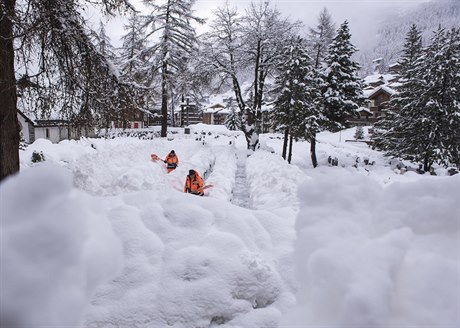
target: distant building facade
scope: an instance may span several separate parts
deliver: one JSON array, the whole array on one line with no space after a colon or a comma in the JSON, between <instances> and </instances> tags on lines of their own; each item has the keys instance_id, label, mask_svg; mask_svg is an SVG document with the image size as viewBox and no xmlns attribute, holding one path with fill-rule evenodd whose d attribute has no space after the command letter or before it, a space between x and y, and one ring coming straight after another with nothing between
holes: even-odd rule
<instances>
[{"instance_id":1,"label":"distant building facade","mask_svg":"<svg viewBox=\"0 0 460 328\"><path fill-rule=\"evenodd\" d=\"M63 140L72 139L78 139L82 137L96 137L96 132L94 128L77 128L71 125L69 121L60 119L38 120L32 120L20 110L18 110L18 119L22 135L25 140L29 144L40 138L49 140L53 143L57 143Z\"/></svg>"}]
</instances>

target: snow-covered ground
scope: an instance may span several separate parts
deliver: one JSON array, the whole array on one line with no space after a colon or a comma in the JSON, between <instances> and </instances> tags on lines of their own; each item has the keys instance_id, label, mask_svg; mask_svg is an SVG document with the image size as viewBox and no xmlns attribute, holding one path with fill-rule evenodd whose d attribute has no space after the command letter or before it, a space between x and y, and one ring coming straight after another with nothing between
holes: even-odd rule
<instances>
[{"instance_id":1,"label":"snow-covered ground","mask_svg":"<svg viewBox=\"0 0 460 328\"><path fill-rule=\"evenodd\" d=\"M336 134L324 133L318 137L317 153L320 166L313 170L309 157L309 143L296 142L291 166L280 157L282 139L276 134L261 135L261 149L247 157L244 136L220 127L197 125L189 136L178 133L164 139L142 140L133 138L89 139L52 144L45 140L38 140L21 153L21 173L0 184L1 244L1 327L322 327L333 328L405 327L455 328L460 326L460 175L447 176L446 170L438 168L438 176L421 175L409 171L404 174L386 158L363 143L346 142L353 138L353 128ZM186 174L193 167L213 186L201 197L183 193ZM163 158L172 148L179 155L179 167L168 175L163 163L149 160L152 152ZM31 162L32 151L42 151L47 161L35 164ZM338 160L338 166L330 166L328 157Z\"/></svg>"}]
</instances>

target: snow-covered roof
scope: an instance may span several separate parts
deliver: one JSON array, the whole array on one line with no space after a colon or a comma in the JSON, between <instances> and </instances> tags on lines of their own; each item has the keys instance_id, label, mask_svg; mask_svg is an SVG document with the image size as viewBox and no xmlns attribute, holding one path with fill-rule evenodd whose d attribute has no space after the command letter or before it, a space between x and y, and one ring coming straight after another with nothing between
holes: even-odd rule
<instances>
[{"instance_id":1,"label":"snow-covered roof","mask_svg":"<svg viewBox=\"0 0 460 328\"><path fill-rule=\"evenodd\" d=\"M367 85L375 84L377 83L381 83L386 84L396 79L397 79L397 75L393 74L372 74L374 75L369 75L364 78L364 83Z\"/></svg>"},{"instance_id":2,"label":"snow-covered roof","mask_svg":"<svg viewBox=\"0 0 460 328\"><path fill-rule=\"evenodd\" d=\"M361 107L357 109L357 112L366 112L370 114L372 114L372 111L371 113L370 109L363 107Z\"/></svg>"},{"instance_id":3,"label":"snow-covered roof","mask_svg":"<svg viewBox=\"0 0 460 328\"><path fill-rule=\"evenodd\" d=\"M388 93L389 95L393 95L397 92L390 87L383 85L374 89L371 93L367 95L367 98L371 98L372 97L381 91Z\"/></svg>"},{"instance_id":4,"label":"snow-covered roof","mask_svg":"<svg viewBox=\"0 0 460 328\"><path fill-rule=\"evenodd\" d=\"M375 90L375 88L365 88L364 90L363 88L363 93L366 98L368 98L370 94L372 94Z\"/></svg>"},{"instance_id":5,"label":"snow-covered roof","mask_svg":"<svg viewBox=\"0 0 460 328\"><path fill-rule=\"evenodd\" d=\"M220 103L216 103L214 104L209 105L205 108L213 109L217 109L224 108L226 107L224 104Z\"/></svg>"},{"instance_id":6,"label":"snow-covered roof","mask_svg":"<svg viewBox=\"0 0 460 328\"><path fill-rule=\"evenodd\" d=\"M216 113L222 114L226 114L230 113L230 109L226 108L210 108L208 107L203 110L203 113L210 114L218 114Z\"/></svg>"}]
</instances>

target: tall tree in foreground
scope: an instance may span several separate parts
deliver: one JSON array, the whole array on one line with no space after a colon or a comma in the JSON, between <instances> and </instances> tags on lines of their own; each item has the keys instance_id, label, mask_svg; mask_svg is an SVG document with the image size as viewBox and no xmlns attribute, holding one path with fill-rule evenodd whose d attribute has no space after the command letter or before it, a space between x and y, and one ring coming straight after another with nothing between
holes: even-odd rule
<instances>
[{"instance_id":1,"label":"tall tree in foreground","mask_svg":"<svg viewBox=\"0 0 460 328\"><path fill-rule=\"evenodd\" d=\"M19 171L19 127L17 119L17 101L16 96L18 87L22 88L21 93L26 98L28 91L36 100L35 107L46 112L52 107L59 108L62 117L67 119L78 116L86 116L90 102L107 103L114 99L104 95L98 91L100 80L111 81L113 93L119 86L113 72L105 60L98 52L92 44L79 8L81 1L46 0L25 0L18 3L13 0L0 1L0 101L1 105L0 110L0 180ZM120 7L131 8L128 0L101 0L104 9L110 12ZM22 76L16 82L14 59L16 54L21 64ZM18 40L16 49L12 44Z\"/></svg>"},{"instance_id":2,"label":"tall tree in foreground","mask_svg":"<svg viewBox=\"0 0 460 328\"><path fill-rule=\"evenodd\" d=\"M187 69L187 64L192 54L195 50L197 46L197 40L195 30L191 23L204 23L204 20L194 16L192 8L196 0L166 0L163 4L159 4L155 1L150 0L146 2L153 8L153 12L144 18L153 25L150 35L160 39L147 49L154 57L152 70L159 73L161 82L161 109L162 121L161 136L165 138L167 133L168 113L168 102L170 93L174 90L174 80L179 74Z\"/></svg>"},{"instance_id":3,"label":"tall tree in foreground","mask_svg":"<svg viewBox=\"0 0 460 328\"><path fill-rule=\"evenodd\" d=\"M356 111L364 100L361 81L357 74L359 66L351 57L357 51L350 41L351 35L349 31L348 23L346 20L339 28L336 36L330 46L325 61L325 67L322 76L324 82L321 88L324 104L324 113L328 121L328 128L335 131L348 127L348 119L356 114Z\"/></svg>"},{"instance_id":4,"label":"tall tree in foreground","mask_svg":"<svg viewBox=\"0 0 460 328\"><path fill-rule=\"evenodd\" d=\"M15 0L8 0L0 2L0 105L0 181L9 175L19 171L19 150L20 131L17 117L16 96L16 84L14 62L13 33L13 29L15 17Z\"/></svg>"}]
</instances>

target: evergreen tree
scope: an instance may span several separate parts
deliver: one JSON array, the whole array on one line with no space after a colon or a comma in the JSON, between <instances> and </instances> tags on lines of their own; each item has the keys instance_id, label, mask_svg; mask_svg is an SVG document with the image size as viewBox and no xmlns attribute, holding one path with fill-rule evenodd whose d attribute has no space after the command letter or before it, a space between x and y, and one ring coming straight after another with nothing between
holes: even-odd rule
<instances>
[{"instance_id":1,"label":"evergreen tree","mask_svg":"<svg viewBox=\"0 0 460 328\"><path fill-rule=\"evenodd\" d=\"M372 137L375 147L395 156L401 156L396 150L405 148L401 135L404 133L414 133L415 138L416 131L405 131L404 113L413 105L414 95L421 93L424 85L420 76L420 63L422 55L422 41L421 34L416 25L414 23L410 28L406 36L403 50L400 58L398 62L401 67L398 91L391 99L388 107L379 121L375 124L374 133Z\"/></svg>"},{"instance_id":2,"label":"evergreen tree","mask_svg":"<svg viewBox=\"0 0 460 328\"><path fill-rule=\"evenodd\" d=\"M323 83L321 89L323 97L325 110L324 113L328 120L328 126L332 131L337 131L348 126L347 122L348 118L355 115L357 110L364 100L362 92L362 84L360 79L357 75L359 65L351 59L352 55L356 52L356 48L350 42L351 35L349 31L348 23L346 20L339 28L336 36L330 46L325 61L325 68L323 72Z\"/></svg>"},{"instance_id":3,"label":"evergreen tree","mask_svg":"<svg viewBox=\"0 0 460 328\"><path fill-rule=\"evenodd\" d=\"M423 50L423 54L416 63L416 68L410 72L411 79L416 82L409 84L406 80L406 84L413 86L409 93L406 88L405 98L398 99L394 102L393 113L389 118L384 126L385 130L380 133L378 146L383 145L383 149L390 155L422 163L425 171L429 171L433 163L437 163L445 165L459 164L460 130L460 76L460 29L455 28L446 33L440 26L433 37L429 46ZM395 107L401 103L403 107Z\"/></svg>"},{"instance_id":4,"label":"evergreen tree","mask_svg":"<svg viewBox=\"0 0 460 328\"><path fill-rule=\"evenodd\" d=\"M196 0L167 0L162 4L151 0L147 2L153 8L153 12L145 17L147 22L152 25L151 35L159 37L159 40L146 50L151 53L154 59L152 71L158 72L160 76L162 128L161 129L161 136L165 137L167 133L168 113L168 101L171 93L174 89L175 85L174 81L177 76L187 68L187 63L192 53L197 47L197 40L195 30L192 24L193 22L204 23L204 20L194 16L192 8Z\"/></svg>"},{"instance_id":5,"label":"evergreen tree","mask_svg":"<svg viewBox=\"0 0 460 328\"><path fill-rule=\"evenodd\" d=\"M354 136L355 140L360 140L364 139L364 130L362 126L357 126L355 132Z\"/></svg>"},{"instance_id":6,"label":"evergreen tree","mask_svg":"<svg viewBox=\"0 0 460 328\"><path fill-rule=\"evenodd\" d=\"M315 138L316 134L319 130L322 123L322 116L319 109L318 102L320 95L318 88L317 74L312 65L312 61L308 54L305 46L300 38L295 38L290 46L285 47L282 58L282 62L279 68L280 73L276 79L277 90L279 95L274 103L272 118L276 128L284 132L283 156L286 160L288 138L290 142L289 146L288 159L289 163L292 155L292 145L293 139L304 138L310 141ZM315 167L317 166L316 155L312 153L312 160Z\"/></svg>"},{"instance_id":7,"label":"evergreen tree","mask_svg":"<svg viewBox=\"0 0 460 328\"><path fill-rule=\"evenodd\" d=\"M230 112L227 116L224 124L225 124L228 129L233 131L240 130L241 128L241 120L240 116L238 112L238 108L234 106L230 105L229 108Z\"/></svg>"},{"instance_id":8,"label":"evergreen tree","mask_svg":"<svg viewBox=\"0 0 460 328\"><path fill-rule=\"evenodd\" d=\"M335 35L335 25L332 20L331 16L325 6L320 13L317 26L313 28L309 27L309 34L307 39L310 51L313 57L314 62L314 66L316 69L320 68L322 64L327 53L328 47L332 42Z\"/></svg>"}]
</instances>

